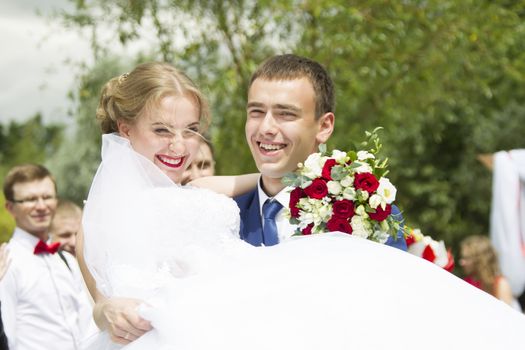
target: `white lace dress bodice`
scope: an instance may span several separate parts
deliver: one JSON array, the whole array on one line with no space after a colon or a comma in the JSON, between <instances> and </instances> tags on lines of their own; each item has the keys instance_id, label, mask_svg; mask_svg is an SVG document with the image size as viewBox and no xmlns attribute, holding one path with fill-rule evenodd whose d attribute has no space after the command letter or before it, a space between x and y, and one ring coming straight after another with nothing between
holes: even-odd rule
<instances>
[{"instance_id":1,"label":"white lace dress bodice","mask_svg":"<svg viewBox=\"0 0 525 350\"><path fill-rule=\"evenodd\" d=\"M123 215L117 226L106 225L106 234L112 236L106 238L106 246L100 246L98 253L104 255L99 268L94 267L100 292L108 296L125 296L146 299L171 279L189 276L212 262L217 253L226 242L238 238L239 226L239 210L234 201L228 197L203 189L176 186L168 188L147 189L135 193L126 207L111 212L112 217Z\"/></svg>"}]
</instances>

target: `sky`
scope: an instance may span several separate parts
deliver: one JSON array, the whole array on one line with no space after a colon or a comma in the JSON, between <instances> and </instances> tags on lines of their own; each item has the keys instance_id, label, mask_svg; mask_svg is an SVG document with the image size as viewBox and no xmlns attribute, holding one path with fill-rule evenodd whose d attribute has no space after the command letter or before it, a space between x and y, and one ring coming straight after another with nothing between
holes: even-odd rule
<instances>
[{"instance_id":1,"label":"sky","mask_svg":"<svg viewBox=\"0 0 525 350\"><path fill-rule=\"evenodd\" d=\"M75 68L70 64L66 64L68 60L78 61L91 58L88 42L77 33L66 30L55 19L54 23L44 15L48 15L55 9L64 9L71 5L67 0L0 0L0 123L5 123L12 120L23 121L41 112L46 123L58 122L71 123L71 117L68 117L68 111L72 106L72 102L67 98L67 94L75 85ZM44 16L37 15L36 10L41 11Z\"/></svg>"}]
</instances>

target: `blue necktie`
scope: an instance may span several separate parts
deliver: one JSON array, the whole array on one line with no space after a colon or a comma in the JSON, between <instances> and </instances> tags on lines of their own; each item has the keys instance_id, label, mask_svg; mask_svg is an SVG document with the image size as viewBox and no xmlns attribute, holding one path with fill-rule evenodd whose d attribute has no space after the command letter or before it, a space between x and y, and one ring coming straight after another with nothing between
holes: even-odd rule
<instances>
[{"instance_id":1,"label":"blue necktie","mask_svg":"<svg viewBox=\"0 0 525 350\"><path fill-rule=\"evenodd\" d=\"M276 214L281 210L283 206L279 202L275 200L267 199L263 205L262 209L264 222L263 231L263 244L266 246L270 246L275 245L279 242L275 220Z\"/></svg>"}]
</instances>

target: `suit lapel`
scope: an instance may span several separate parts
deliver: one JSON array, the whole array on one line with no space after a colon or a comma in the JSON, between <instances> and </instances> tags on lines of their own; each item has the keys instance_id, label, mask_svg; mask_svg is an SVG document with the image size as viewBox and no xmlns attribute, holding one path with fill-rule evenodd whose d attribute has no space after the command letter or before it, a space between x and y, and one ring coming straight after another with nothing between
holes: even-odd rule
<instances>
[{"instance_id":1,"label":"suit lapel","mask_svg":"<svg viewBox=\"0 0 525 350\"><path fill-rule=\"evenodd\" d=\"M243 239L247 242L255 246L259 246L263 243L262 226L260 212L259 198L257 189L256 187L252 200L248 204L247 209L243 218Z\"/></svg>"}]
</instances>

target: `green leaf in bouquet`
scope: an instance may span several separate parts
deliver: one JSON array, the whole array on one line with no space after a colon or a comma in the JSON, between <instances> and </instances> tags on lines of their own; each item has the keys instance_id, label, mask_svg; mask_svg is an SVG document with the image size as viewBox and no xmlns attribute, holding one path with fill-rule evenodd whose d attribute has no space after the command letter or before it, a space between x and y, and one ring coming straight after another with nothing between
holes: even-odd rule
<instances>
[{"instance_id":1,"label":"green leaf in bouquet","mask_svg":"<svg viewBox=\"0 0 525 350\"><path fill-rule=\"evenodd\" d=\"M365 211L368 213L376 213L376 210L372 208L367 204L365 204Z\"/></svg>"},{"instance_id":2,"label":"green leaf in bouquet","mask_svg":"<svg viewBox=\"0 0 525 350\"><path fill-rule=\"evenodd\" d=\"M355 161L351 163L348 167L349 169L354 170L358 168L363 165L363 163L359 161L360 162L356 161Z\"/></svg>"},{"instance_id":3,"label":"green leaf in bouquet","mask_svg":"<svg viewBox=\"0 0 525 350\"><path fill-rule=\"evenodd\" d=\"M297 218L291 217L289 220L289 221L292 225L296 225L300 224L300 222Z\"/></svg>"},{"instance_id":4,"label":"green leaf in bouquet","mask_svg":"<svg viewBox=\"0 0 525 350\"><path fill-rule=\"evenodd\" d=\"M348 150L347 155L350 159L353 162L357 160L357 154L356 152L352 150L353 151L349 151Z\"/></svg>"},{"instance_id":5,"label":"green leaf in bouquet","mask_svg":"<svg viewBox=\"0 0 525 350\"><path fill-rule=\"evenodd\" d=\"M340 166L333 166L331 170L331 176L333 180L338 181L342 180L344 178L348 175L349 175L349 171L344 168L346 167Z\"/></svg>"},{"instance_id":6,"label":"green leaf in bouquet","mask_svg":"<svg viewBox=\"0 0 525 350\"><path fill-rule=\"evenodd\" d=\"M312 180L308 177L304 175L299 175L296 180L296 184L295 185L296 187L300 186L300 187L304 188L308 186L312 183Z\"/></svg>"},{"instance_id":7,"label":"green leaf in bouquet","mask_svg":"<svg viewBox=\"0 0 525 350\"><path fill-rule=\"evenodd\" d=\"M284 175L284 176L281 180L282 183L286 186L292 186L297 187L298 185L296 184L298 180L299 175L298 175L294 173L288 173Z\"/></svg>"}]
</instances>

